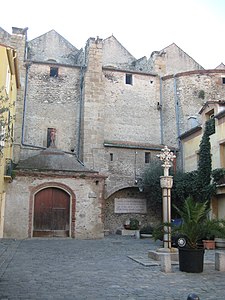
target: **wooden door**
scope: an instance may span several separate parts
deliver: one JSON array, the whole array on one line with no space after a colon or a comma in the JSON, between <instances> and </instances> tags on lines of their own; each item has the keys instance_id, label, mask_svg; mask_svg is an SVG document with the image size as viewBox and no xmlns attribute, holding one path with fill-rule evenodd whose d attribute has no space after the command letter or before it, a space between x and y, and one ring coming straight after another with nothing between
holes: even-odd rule
<instances>
[{"instance_id":1,"label":"wooden door","mask_svg":"<svg viewBox=\"0 0 225 300\"><path fill-rule=\"evenodd\" d=\"M42 190L35 195L34 204L34 211L33 234L34 237L57 237L55 236L62 237L69 237L69 227L70 205L70 198L68 194L64 191L60 189L56 188L47 188Z\"/></svg>"}]
</instances>

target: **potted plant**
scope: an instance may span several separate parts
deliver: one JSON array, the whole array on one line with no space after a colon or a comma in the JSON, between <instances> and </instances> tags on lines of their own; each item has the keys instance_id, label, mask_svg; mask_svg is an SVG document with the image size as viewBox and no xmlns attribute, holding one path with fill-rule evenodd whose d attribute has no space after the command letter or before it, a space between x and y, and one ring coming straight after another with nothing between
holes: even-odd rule
<instances>
[{"instance_id":1,"label":"potted plant","mask_svg":"<svg viewBox=\"0 0 225 300\"><path fill-rule=\"evenodd\" d=\"M137 219L133 218L129 218L131 219L127 219L124 224L124 228L130 230L138 230L140 227L140 223Z\"/></svg>"},{"instance_id":2,"label":"potted plant","mask_svg":"<svg viewBox=\"0 0 225 300\"><path fill-rule=\"evenodd\" d=\"M203 225L204 232L204 236L203 241L202 239L204 249L210 250L215 249L215 237L220 231L220 221L216 219L206 219L203 224L204 226Z\"/></svg>"},{"instance_id":3,"label":"potted plant","mask_svg":"<svg viewBox=\"0 0 225 300\"><path fill-rule=\"evenodd\" d=\"M182 218L182 222L180 226L172 228L175 233L184 236L178 241L179 257L179 267L180 271L195 273L199 273L203 271L204 255L204 250L202 242L206 233L205 223L208 218L208 215L210 210L208 207L208 202L195 202L192 197L188 197L184 202L184 204L181 209L176 206L174 206L181 218Z\"/></svg>"}]
</instances>

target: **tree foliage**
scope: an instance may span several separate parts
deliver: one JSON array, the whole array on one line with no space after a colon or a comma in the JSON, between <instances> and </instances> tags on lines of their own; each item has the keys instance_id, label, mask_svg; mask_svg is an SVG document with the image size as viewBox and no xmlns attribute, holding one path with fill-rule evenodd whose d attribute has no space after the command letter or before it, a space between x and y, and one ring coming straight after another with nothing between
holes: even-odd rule
<instances>
[{"instance_id":1,"label":"tree foliage","mask_svg":"<svg viewBox=\"0 0 225 300\"><path fill-rule=\"evenodd\" d=\"M158 204L160 204L162 200L160 182L160 176L164 175L163 174L163 170L161 164L161 162L156 160L152 160L150 168L146 169L142 177L143 179L144 190L146 194L147 199L151 201L153 201Z\"/></svg>"}]
</instances>

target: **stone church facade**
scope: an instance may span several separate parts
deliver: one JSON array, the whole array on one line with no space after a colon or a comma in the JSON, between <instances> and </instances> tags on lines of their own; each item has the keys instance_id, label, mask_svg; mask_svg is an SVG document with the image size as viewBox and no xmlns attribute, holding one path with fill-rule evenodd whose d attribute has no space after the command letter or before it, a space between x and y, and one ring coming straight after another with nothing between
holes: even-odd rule
<instances>
[{"instance_id":1,"label":"stone church facade","mask_svg":"<svg viewBox=\"0 0 225 300\"><path fill-rule=\"evenodd\" d=\"M200 122L198 113L205 101L211 99L218 101L223 100L225 95L224 83L225 71L224 66L211 70L206 70L174 43L159 51L154 51L149 58L135 59L113 35L105 39L89 38L84 49L78 49L53 30L31 41L27 41L27 29L13 28L12 35L0 28L0 41L17 48L20 64L21 88L18 93L14 142L14 162L17 166L16 175L7 192L4 237L33 237L38 231L38 212L48 194L61 193L65 200L65 207L51 207L51 213L55 213L58 219L63 219L67 214L67 221L58 232L74 238L98 238L104 236L104 230L114 232L123 225L127 218L135 217L144 225L153 224L159 220L161 212L155 210L150 203L146 203L145 194L141 192L138 184L141 173L150 165L165 144L174 151L177 157L176 165L182 169L182 149L179 136ZM204 89L204 98L200 95ZM44 230L54 232L54 225L52 230Z\"/></svg>"}]
</instances>

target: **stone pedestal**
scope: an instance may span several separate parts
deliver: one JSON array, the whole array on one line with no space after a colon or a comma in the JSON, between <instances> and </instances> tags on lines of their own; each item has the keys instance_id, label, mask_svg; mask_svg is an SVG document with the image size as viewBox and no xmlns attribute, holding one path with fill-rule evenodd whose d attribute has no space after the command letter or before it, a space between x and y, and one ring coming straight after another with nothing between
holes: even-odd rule
<instances>
[{"instance_id":1,"label":"stone pedestal","mask_svg":"<svg viewBox=\"0 0 225 300\"><path fill-rule=\"evenodd\" d=\"M136 238L140 238L140 230L132 230L122 229L118 229L116 233L123 236L135 236Z\"/></svg>"},{"instance_id":2,"label":"stone pedestal","mask_svg":"<svg viewBox=\"0 0 225 300\"><path fill-rule=\"evenodd\" d=\"M157 261L160 261L162 256L164 256L164 254L166 254L170 256L171 261L179 261L179 256L178 249L174 248L169 248L171 249L165 248L161 248L154 251L155 250L150 250L148 253L148 257Z\"/></svg>"},{"instance_id":3,"label":"stone pedestal","mask_svg":"<svg viewBox=\"0 0 225 300\"><path fill-rule=\"evenodd\" d=\"M161 265L161 271L167 273L171 272L172 271L171 264L171 257L170 253L161 253L160 257Z\"/></svg>"},{"instance_id":4,"label":"stone pedestal","mask_svg":"<svg viewBox=\"0 0 225 300\"><path fill-rule=\"evenodd\" d=\"M225 253L221 252L216 252L215 255L215 270L221 271L225 271Z\"/></svg>"}]
</instances>

